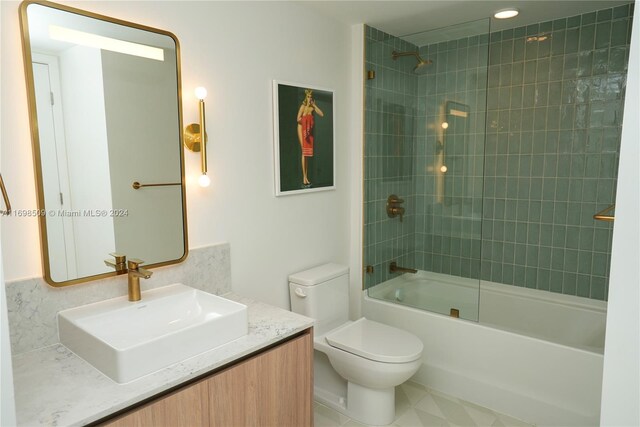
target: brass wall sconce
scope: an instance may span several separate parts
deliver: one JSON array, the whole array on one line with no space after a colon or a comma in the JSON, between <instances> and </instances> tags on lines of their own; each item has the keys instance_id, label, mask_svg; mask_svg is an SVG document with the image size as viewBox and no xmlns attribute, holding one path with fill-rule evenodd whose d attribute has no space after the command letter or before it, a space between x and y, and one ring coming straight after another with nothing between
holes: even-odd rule
<instances>
[{"instance_id":1,"label":"brass wall sconce","mask_svg":"<svg viewBox=\"0 0 640 427\"><path fill-rule=\"evenodd\" d=\"M199 177L198 182L201 187L208 187L211 181L207 174L207 160L206 147L207 139L205 121L205 104L204 100L207 94L207 90L203 87L197 87L195 90L195 94L199 101L199 119L200 123L191 123L185 128L184 137L184 143L187 148L192 151L201 153L201 167L202 175Z\"/></svg>"}]
</instances>

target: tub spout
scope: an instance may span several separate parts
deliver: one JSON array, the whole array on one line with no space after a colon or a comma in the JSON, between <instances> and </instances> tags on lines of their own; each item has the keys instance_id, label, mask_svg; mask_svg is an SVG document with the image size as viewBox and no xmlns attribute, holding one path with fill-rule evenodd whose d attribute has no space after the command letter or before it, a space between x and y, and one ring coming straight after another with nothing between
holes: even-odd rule
<instances>
[{"instance_id":1,"label":"tub spout","mask_svg":"<svg viewBox=\"0 0 640 427\"><path fill-rule=\"evenodd\" d=\"M415 274L419 270L408 268L398 266L396 262L395 261L390 263L389 269L390 273L404 272L409 273Z\"/></svg>"}]
</instances>

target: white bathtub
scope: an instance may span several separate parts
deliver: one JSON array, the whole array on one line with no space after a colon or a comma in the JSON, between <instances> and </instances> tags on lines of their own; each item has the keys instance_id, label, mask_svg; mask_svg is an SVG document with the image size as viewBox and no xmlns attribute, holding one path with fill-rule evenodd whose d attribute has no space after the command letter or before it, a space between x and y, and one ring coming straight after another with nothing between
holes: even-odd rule
<instances>
[{"instance_id":1,"label":"white bathtub","mask_svg":"<svg viewBox=\"0 0 640 427\"><path fill-rule=\"evenodd\" d=\"M422 339L424 344L423 365L413 380L428 386L541 426L594 426L599 424L606 303L582 298L485 282L478 288L478 281L422 271L415 275L405 274L372 288L369 293L377 298L365 296L362 308L365 317L408 330ZM459 308L461 318L475 319L480 322L458 319L424 310L449 313L450 308ZM446 297L455 292L457 300ZM413 308L405 305L420 306L426 310ZM475 301L480 300L478 312Z\"/></svg>"}]
</instances>

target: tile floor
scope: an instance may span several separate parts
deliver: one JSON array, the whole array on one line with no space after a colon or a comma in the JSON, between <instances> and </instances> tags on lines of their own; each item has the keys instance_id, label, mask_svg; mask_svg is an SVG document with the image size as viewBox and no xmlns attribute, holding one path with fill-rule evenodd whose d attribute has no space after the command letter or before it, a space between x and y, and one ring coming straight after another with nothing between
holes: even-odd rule
<instances>
[{"instance_id":1,"label":"tile floor","mask_svg":"<svg viewBox=\"0 0 640 427\"><path fill-rule=\"evenodd\" d=\"M532 425L474 404L428 389L418 383L408 382L396 388L396 418L391 427L433 427L437 426L508 427L532 427ZM321 404L314 402L314 411L315 427L365 427L364 425L349 418Z\"/></svg>"}]
</instances>

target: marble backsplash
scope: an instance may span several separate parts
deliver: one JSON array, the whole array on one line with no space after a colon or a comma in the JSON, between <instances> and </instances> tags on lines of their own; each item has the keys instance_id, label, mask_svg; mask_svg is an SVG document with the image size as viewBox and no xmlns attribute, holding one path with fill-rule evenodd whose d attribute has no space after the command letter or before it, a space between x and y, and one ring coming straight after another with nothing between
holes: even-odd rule
<instances>
[{"instance_id":1,"label":"marble backsplash","mask_svg":"<svg viewBox=\"0 0 640 427\"><path fill-rule=\"evenodd\" d=\"M127 295L127 275L60 288L50 287L41 277L6 282L6 293L12 353L15 355L58 343L57 313L62 310L121 296ZM191 250L185 262L155 269L152 277L146 280L141 280L142 291L176 283L181 283L213 294L220 295L231 291L230 254L230 247L228 242Z\"/></svg>"}]
</instances>

